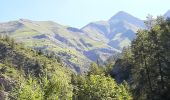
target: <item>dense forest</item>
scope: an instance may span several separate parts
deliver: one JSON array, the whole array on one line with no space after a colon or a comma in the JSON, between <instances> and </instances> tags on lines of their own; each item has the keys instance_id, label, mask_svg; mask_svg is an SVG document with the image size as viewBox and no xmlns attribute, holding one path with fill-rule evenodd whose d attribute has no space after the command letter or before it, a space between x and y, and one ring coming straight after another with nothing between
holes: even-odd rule
<instances>
[{"instance_id":1,"label":"dense forest","mask_svg":"<svg viewBox=\"0 0 170 100\"><path fill-rule=\"evenodd\" d=\"M131 47L125 48L122 53L120 57L113 61L105 65L101 65L97 63L92 63L90 68L88 72L84 74L76 74L63 65L59 58L54 56L54 54L50 52L46 54L31 49L26 47L21 43L17 43L12 39L7 36L0 36L0 100L66 100L130 100L169 100L170 98L170 59L170 19L165 19L162 17L158 17L154 20L150 15L145 23L146 25L146 29L138 30L136 37L132 42ZM120 72L121 76L117 78L114 72L115 70Z\"/></svg>"},{"instance_id":2,"label":"dense forest","mask_svg":"<svg viewBox=\"0 0 170 100\"><path fill-rule=\"evenodd\" d=\"M128 69L128 77L124 76L126 75L125 73L121 80L125 79L126 80L127 80L129 84L131 89L131 93L133 94L133 98L136 100L169 100L170 98L170 69L170 20L169 18L165 20L164 18L160 16L155 19L151 18L153 17L148 15L146 23L145 21L146 27L146 29L142 30L138 30L136 39L132 41L132 43L131 47L124 49L121 60L120 58L119 61L119 65L122 65L121 70ZM124 72L126 71L122 71L120 72Z\"/></svg>"}]
</instances>

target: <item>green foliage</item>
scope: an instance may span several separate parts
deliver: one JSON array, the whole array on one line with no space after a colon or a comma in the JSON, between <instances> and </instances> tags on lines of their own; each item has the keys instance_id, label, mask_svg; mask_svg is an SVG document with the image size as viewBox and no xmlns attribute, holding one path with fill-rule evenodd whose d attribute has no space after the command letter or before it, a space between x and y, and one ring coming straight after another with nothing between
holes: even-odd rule
<instances>
[{"instance_id":1,"label":"green foliage","mask_svg":"<svg viewBox=\"0 0 170 100\"><path fill-rule=\"evenodd\" d=\"M1 76L4 82L2 85L4 87L3 91L9 93L8 98L12 100L73 100L90 100L111 99L124 100L128 100L132 99L129 91L128 91L126 86L122 84L118 85L112 78L108 76L106 69L94 63L91 64L91 68L87 76L85 75L77 75L73 74L67 68L63 67L59 60L52 57L47 57L42 54L44 53L36 52L33 50L26 48L21 44L15 43L15 41L6 36L5 38L1 36L0 43L0 57L2 64L0 63Z\"/></svg>"},{"instance_id":2,"label":"green foliage","mask_svg":"<svg viewBox=\"0 0 170 100\"><path fill-rule=\"evenodd\" d=\"M105 76L109 76L112 69L113 64L111 63L109 63L105 65L101 66L95 63L91 63L90 69L89 70L87 74L88 76L91 75L100 75L104 74Z\"/></svg>"},{"instance_id":3,"label":"green foliage","mask_svg":"<svg viewBox=\"0 0 170 100\"><path fill-rule=\"evenodd\" d=\"M40 86L37 81L38 80L33 79L32 77L28 77L28 79L26 80L23 78L21 78L17 88L13 91L12 98L18 100L43 100L43 92Z\"/></svg>"},{"instance_id":4,"label":"green foliage","mask_svg":"<svg viewBox=\"0 0 170 100\"><path fill-rule=\"evenodd\" d=\"M30 49L26 48L21 44L19 44L15 43L13 39L12 39L7 36L3 37L3 35L0 40L0 56L2 64L0 62L0 69L2 80L3 80L2 85L4 85L4 91L9 93L8 97L13 100L46 100L46 99L50 100L67 99L71 99L72 97L72 88L70 75L71 73L69 70L63 67L53 58L49 58L45 56Z\"/></svg>"},{"instance_id":5,"label":"green foliage","mask_svg":"<svg viewBox=\"0 0 170 100\"><path fill-rule=\"evenodd\" d=\"M71 85L67 76L60 72L59 75L54 75L49 79L46 77L42 77L39 79L36 78L31 76L28 76L28 79L23 78L25 77L20 77L19 81L17 85L13 91L12 91L10 96L12 99L21 100L60 100L58 99L67 100L71 100L72 98L72 85Z\"/></svg>"},{"instance_id":6,"label":"green foliage","mask_svg":"<svg viewBox=\"0 0 170 100\"><path fill-rule=\"evenodd\" d=\"M140 99L149 99L147 100L154 99L158 99L163 100L170 99L169 95L170 91L170 84L169 86L170 78L170 74L168 74L170 70L170 50L170 22L168 19L166 20L162 17L157 17L157 19L152 19L154 18L149 17L149 20L146 22L147 30L139 30L137 34L137 38L132 42L132 47L133 69L132 68L133 74L133 86L137 86L134 89L134 94L135 98Z\"/></svg>"},{"instance_id":7,"label":"green foliage","mask_svg":"<svg viewBox=\"0 0 170 100\"><path fill-rule=\"evenodd\" d=\"M114 66L117 72L116 74L119 74L118 80L122 82L123 80L127 80L127 81L131 88L129 89L132 91L134 99L137 100L169 100L170 98L169 93L170 95L170 87L169 82L170 84L170 73L169 75L170 69L170 21L169 19L165 19L162 17L158 17L155 19L152 18L152 16L148 16L148 21L144 22L146 23L146 29L140 30L138 30L137 35L137 36L132 42L132 43L131 47L123 49L122 56L117 61ZM130 76L131 77L126 77L126 76Z\"/></svg>"},{"instance_id":8,"label":"green foliage","mask_svg":"<svg viewBox=\"0 0 170 100\"><path fill-rule=\"evenodd\" d=\"M126 82L125 82L121 84L117 84L109 75L109 70L104 69L106 68L99 67L96 63L92 63L91 66L91 68L87 76L75 75L74 73L72 76L73 91L74 95L73 96L73 100L115 100L131 100L132 98L131 93L129 87Z\"/></svg>"},{"instance_id":9,"label":"green foliage","mask_svg":"<svg viewBox=\"0 0 170 100\"><path fill-rule=\"evenodd\" d=\"M99 75L104 73L104 67L103 69L100 65L99 67L96 63L91 63L90 69L88 73L88 75Z\"/></svg>"},{"instance_id":10,"label":"green foliage","mask_svg":"<svg viewBox=\"0 0 170 100\"><path fill-rule=\"evenodd\" d=\"M123 86L125 85L119 85L121 86L117 85L117 84L111 77L107 77L103 75L90 75L86 80L82 82L81 89L79 91L78 98L82 100L110 100L114 99L119 100L130 100L132 99L129 93L125 87Z\"/></svg>"},{"instance_id":11,"label":"green foliage","mask_svg":"<svg viewBox=\"0 0 170 100\"><path fill-rule=\"evenodd\" d=\"M130 48L131 47L126 47L128 48L124 48L122 52L122 59L124 63L132 63L133 58L132 57L132 52Z\"/></svg>"},{"instance_id":12,"label":"green foliage","mask_svg":"<svg viewBox=\"0 0 170 100\"><path fill-rule=\"evenodd\" d=\"M51 76L51 78L45 82L43 82L44 84L44 92L45 92L44 96L44 100L59 100L57 99L66 100L71 100L72 98L72 94L73 96L72 91L73 87L72 87L71 83L67 77L68 76L64 75L64 73L57 73L60 75L55 76Z\"/></svg>"}]
</instances>

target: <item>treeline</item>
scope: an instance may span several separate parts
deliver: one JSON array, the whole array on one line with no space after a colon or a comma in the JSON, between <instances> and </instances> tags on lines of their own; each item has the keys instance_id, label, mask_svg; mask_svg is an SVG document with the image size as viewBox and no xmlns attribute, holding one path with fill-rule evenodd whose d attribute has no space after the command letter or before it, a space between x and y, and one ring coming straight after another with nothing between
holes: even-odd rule
<instances>
[{"instance_id":1,"label":"treeline","mask_svg":"<svg viewBox=\"0 0 170 100\"><path fill-rule=\"evenodd\" d=\"M170 98L170 19L165 19L161 16L154 19L150 16L149 16L147 21L145 22L146 24L146 29L140 30L137 32L137 36L135 40L132 41L132 46L124 50L122 60L124 63L121 64L124 66L130 65L130 74L131 78L129 84L130 84L134 99L137 100L169 100Z\"/></svg>"},{"instance_id":2,"label":"treeline","mask_svg":"<svg viewBox=\"0 0 170 100\"><path fill-rule=\"evenodd\" d=\"M72 78L72 83L74 87L73 91L74 95L73 96L73 100L132 100L132 96L128 85L125 81L121 84L117 84L113 78L111 77L110 76L110 66L104 67L97 65L99 64L93 63L92 63L89 71L86 76L76 75L77 76L73 75Z\"/></svg>"},{"instance_id":3,"label":"treeline","mask_svg":"<svg viewBox=\"0 0 170 100\"><path fill-rule=\"evenodd\" d=\"M55 57L46 56L41 53L31 49L25 47L21 44L17 43L12 39L7 36L0 36L0 100L57 100L112 100L114 99L119 100L130 100L132 99L130 91L128 86L126 82L122 83L123 84L118 84L111 78L109 74L108 75L109 70L101 67L94 63L91 65L91 69L87 74L83 75L77 75L73 73L68 69L61 64Z\"/></svg>"}]
</instances>

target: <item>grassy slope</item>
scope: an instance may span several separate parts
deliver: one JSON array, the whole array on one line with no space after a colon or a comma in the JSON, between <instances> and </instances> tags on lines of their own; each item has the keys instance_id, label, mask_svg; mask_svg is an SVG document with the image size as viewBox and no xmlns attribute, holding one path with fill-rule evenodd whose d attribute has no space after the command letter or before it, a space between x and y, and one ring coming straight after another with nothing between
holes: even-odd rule
<instances>
[{"instance_id":1,"label":"grassy slope","mask_svg":"<svg viewBox=\"0 0 170 100\"><path fill-rule=\"evenodd\" d=\"M33 48L40 48L45 51L52 51L56 52L59 56L63 58L63 61L75 71L75 66L80 68L80 70L85 71L88 69L87 65L89 65L91 61L88 57L85 52L87 52L95 50L102 48L110 49L111 47L107 45L108 39L106 39L103 35L95 33L88 32L84 32L71 30L66 26L62 26L56 23L49 21L33 21L22 19L21 20L12 22L6 23L0 27L0 33L5 33L10 34L8 35L12 37L18 42L22 42L25 46ZM61 54L68 54L65 56L59 54ZM57 35L58 37L55 36ZM98 52L93 52L96 53Z\"/></svg>"},{"instance_id":2,"label":"grassy slope","mask_svg":"<svg viewBox=\"0 0 170 100\"><path fill-rule=\"evenodd\" d=\"M61 52L63 53L68 52L70 56L71 55L72 55L76 58L68 59L68 61L70 61L72 63L78 64L78 66L81 66L85 64L87 62L83 63L83 61L87 61L88 63L88 58L87 58L81 53L76 50L72 47L70 47L66 44L59 41L53 37L53 35L58 34L63 37L67 40L74 45L76 45L76 43L79 43L80 45L79 41L72 41L74 37L74 40L78 40L79 36L76 36L75 38L75 34L69 34L71 33L66 30L66 27L64 27L52 22L34 22L26 20L21 20L17 23L22 23L23 25L23 27L19 27L21 28L15 30L14 32L10 33L10 36L17 40L19 42L25 43L24 44L25 46L32 47L32 48L37 47L41 48L45 46L44 50L47 50L57 52ZM42 35L44 34L49 37L47 38L42 38L40 39L34 38L32 37ZM73 60L75 59L79 59L79 61L77 60ZM53 29L57 29L57 31L55 30ZM16 23L15 21L14 23ZM13 24L12 22L11 24ZM83 48L85 48L84 46Z\"/></svg>"}]
</instances>

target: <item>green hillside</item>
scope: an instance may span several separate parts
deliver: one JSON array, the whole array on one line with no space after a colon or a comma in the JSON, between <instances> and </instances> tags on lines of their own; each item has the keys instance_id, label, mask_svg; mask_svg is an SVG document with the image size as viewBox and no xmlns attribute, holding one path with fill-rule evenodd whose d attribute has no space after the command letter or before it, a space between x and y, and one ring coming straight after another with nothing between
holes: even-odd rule
<instances>
[{"instance_id":1,"label":"green hillside","mask_svg":"<svg viewBox=\"0 0 170 100\"><path fill-rule=\"evenodd\" d=\"M34 21L23 19L18 20L20 21L13 21L6 23L1 23L0 32L3 35L7 35L15 39L17 42L22 43L26 46L32 48L36 50L41 50L43 53L52 52L58 57L60 57L62 62L69 67L75 72L82 72L87 71L89 67L88 67L92 60L95 61L101 56L98 56L103 54L102 51L98 50L102 53L96 54L90 58L89 59L87 54L95 49L102 49L102 48L112 51L110 52L115 52L120 51L115 49L114 49L107 45L107 39L103 38L104 39L100 39L98 36L96 37L80 30L75 28L64 26L58 24L50 21ZM108 56L113 54L107 53Z\"/></svg>"},{"instance_id":2,"label":"green hillside","mask_svg":"<svg viewBox=\"0 0 170 100\"><path fill-rule=\"evenodd\" d=\"M53 58L49 58L45 56L40 54L32 49L26 48L21 44L15 43L13 39L11 39L7 36L0 38L0 73L1 93L2 97L7 95L10 99L14 100L18 98L26 98L30 97L31 100L35 100L37 98L42 98L39 96L43 95L40 93L42 92L41 87L37 83L41 81L40 80L45 79L40 82L44 85L50 84L48 82L55 77L58 77L55 79L60 88L64 88L62 90L65 89L71 92L72 91L72 87L73 86L69 85L71 81L71 77L70 77L72 72L64 67L54 59ZM62 98L71 98L72 94L66 93L64 97ZM58 94L55 95L59 96L62 95L60 91L58 89ZM32 89L36 89L33 93ZM46 79L50 79L49 80L45 80ZM46 82L47 83L44 83L42 82ZM32 86L36 85L35 86L35 87ZM68 87L65 86L68 85ZM27 96L29 97L24 97Z\"/></svg>"},{"instance_id":3,"label":"green hillside","mask_svg":"<svg viewBox=\"0 0 170 100\"><path fill-rule=\"evenodd\" d=\"M118 85L111 77L107 75L103 69L101 69L94 64L93 63L92 68L96 68L96 71L91 69L87 76L85 75L79 75L73 74L73 72L64 66L51 56L44 56L41 52L37 52L29 48L24 47L24 45L17 43L12 39L7 36L0 36L0 99L3 100L92 100L101 98L106 99L114 99L121 100L124 98L127 100L131 100L131 95L128 91L128 87L124 84ZM101 93L103 95L97 95Z\"/></svg>"}]
</instances>

